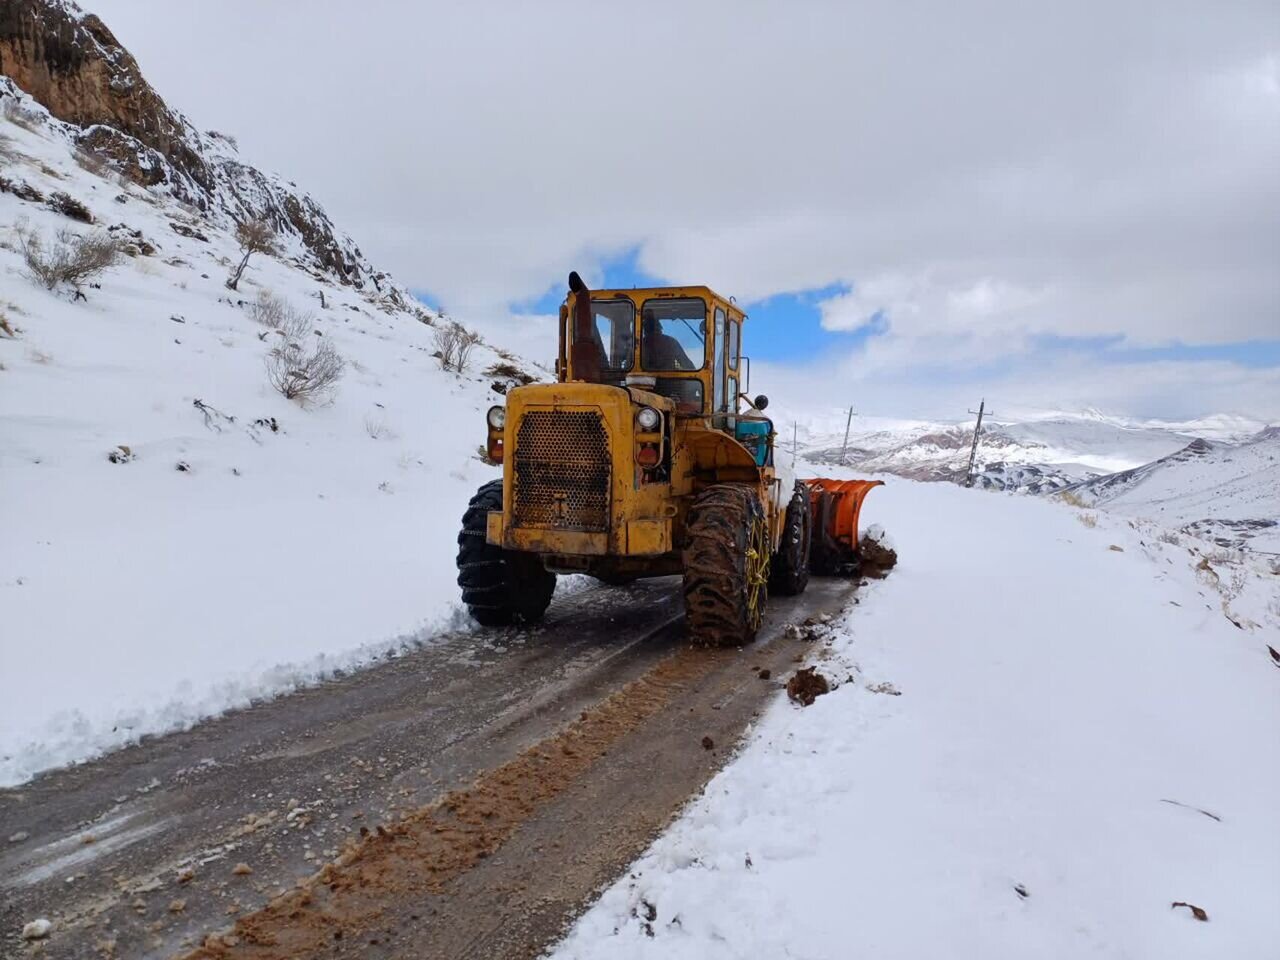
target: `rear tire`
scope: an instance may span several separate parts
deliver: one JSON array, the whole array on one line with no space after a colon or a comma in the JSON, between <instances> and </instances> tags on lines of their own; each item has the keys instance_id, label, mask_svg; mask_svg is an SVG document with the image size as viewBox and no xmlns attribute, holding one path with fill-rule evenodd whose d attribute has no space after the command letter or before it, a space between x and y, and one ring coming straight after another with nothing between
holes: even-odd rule
<instances>
[{"instance_id":1,"label":"rear tire","mask_svg":"<svg viewBox=\"0 0 1280 960\"><path fill-rule=\"evenodd\" d=\"M556 576L545 569L536 555L504 550L487 542L487 518L490 511L502 509L502 480L495 480L481 486L466 510L458 538L458 583L462 590L462 599L472 617L483 626L535 623L542 618L554 592Z\"/></svg>"},{"instance_id":2,"label":"rear tire","mask_svg":"<svg viewBox=\"0 0 1280 960\"><path fill-rule=\"evenodd\" d=\"M803 593L808 584L812 526L809 487L801 482L796 482L791 500L786 509L782 538L777 551L773 556L769 586L771 592L783 595L792 596Z\"/></svg>"},{"instance_id":3,"label":"rear tire","mask_svg":"<svg viewBox=\"0 0 1280 960\"><path fill-rule=\"evenodd\" d=\"M743 485L723 484L711 487L697 496L690 509L683 560L684 593L691 640L697 645L722 647L748 644L756 637L767 601L770 542L766 515L754 490Z\"/></svg>"}]
</instances>

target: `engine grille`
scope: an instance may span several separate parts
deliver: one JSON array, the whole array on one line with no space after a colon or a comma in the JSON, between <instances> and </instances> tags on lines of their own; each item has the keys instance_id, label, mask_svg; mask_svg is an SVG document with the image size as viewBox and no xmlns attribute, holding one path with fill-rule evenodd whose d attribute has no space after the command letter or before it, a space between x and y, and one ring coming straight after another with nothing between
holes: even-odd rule
<instances>
[{"instance_id":1,"label":"engine grille","mask_svg":"<svg viewBox=\"0 0 1280 960\"><path fill-rule=\"evenodd\" d=\"M608 438L603 419L597 411L528 411L523 416L517 432L514 461L513 526L562 528L593 532L607 531L609 524L610 462Z\"/></svg>"}]
</instances>

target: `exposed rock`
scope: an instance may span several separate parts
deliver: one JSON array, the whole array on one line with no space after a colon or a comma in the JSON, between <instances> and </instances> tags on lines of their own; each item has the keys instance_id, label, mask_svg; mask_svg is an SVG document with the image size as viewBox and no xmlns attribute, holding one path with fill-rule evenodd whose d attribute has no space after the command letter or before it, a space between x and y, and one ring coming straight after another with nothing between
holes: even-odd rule
<instances>
[{"instance_id":1,"label":"exposed rock","mask_svg":"<svg viewBox=\"0 0 1280 960\"><path fill-rule=\"evenodd\" d=\"M358 288L368 283L398 306L403 306L404 294L366 261L353 240L337 230L320 205L288 183L240 161L233 137L199 131L180 113L170 108L147 82L135 60L98 17L84 12L70 0L6 0L0 9L0 103L24 91L65 126L68 137L86 153L106 163L139 186L166 191L222 225L260 219L268 221L305 264Z\"/></svg>"}]
</instances>

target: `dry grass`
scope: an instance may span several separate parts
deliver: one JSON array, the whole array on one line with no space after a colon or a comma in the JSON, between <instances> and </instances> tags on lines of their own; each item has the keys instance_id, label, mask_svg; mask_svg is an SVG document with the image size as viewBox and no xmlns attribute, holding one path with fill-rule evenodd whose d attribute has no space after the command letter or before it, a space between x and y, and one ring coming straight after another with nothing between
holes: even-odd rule
<instances>
[{"instance_id":1,"label":"dry grass","mask_svg":"<svg viewBox=\"0 0 1280 960\"><path fill-rule=\"evenodd\" d=\"M1074 507L1083 508L1089 506L1077 493L1071 490L1064 490L1055 495L1060 501Z\"/></svg>"},{"instance_id":2,"label":"dry grass","mask_svg":"<svg viewBox=\"0 0 1280 960\"><path fill-rule=\"evenodd\" d=\"M391 428L385 417L381 415L369 414L363 419L366 432L370 438L375 440L386 439L396 439L396 434Z\"/></svg>"},{"instance_id":3,"label":"dry grass","mask_svg":"<svg viewBox=\"0 0 1280 960\"><path fill-rule=\"evenodd\" d=\"M15 163L24 156L16 148L14 140L6 134L0 133L0 161L7 163Z\"/></svg>"},{"instance_id":4,"label":"dry grass","mask_svg":"<svg viewBox=\"0 0 1280 960\"><path fill-rule=\"evenodd\" d=\"M1098 518L1096 514L1092 513L1082 513L1078 515L1078 520L1085 526L1089 528L1095 528L1098 522Z\"/></svg>"}]
</instances>

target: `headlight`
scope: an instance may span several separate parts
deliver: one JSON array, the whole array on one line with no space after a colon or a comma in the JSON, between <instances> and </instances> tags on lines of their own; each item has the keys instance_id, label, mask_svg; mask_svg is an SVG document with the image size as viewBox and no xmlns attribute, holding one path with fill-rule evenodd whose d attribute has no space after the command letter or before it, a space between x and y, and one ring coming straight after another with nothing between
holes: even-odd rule
<instances>
[{"instance_id":1,"label":"headlight","mask_svg":"<svg viewBox=\"0 0 1280 960\"><path fill-rule=\"evenodd\" d=\"M649 407L642 407L637 414L636 419L637 423L641 429L647 432L651 432L657 429L661 423L661 417L658 411Z\"/></svg>"},{"instance_id":2,"label":"headlight","mask_svg":"<svg viewBox=\"0 0 1280 960\"><path fill-rule=\"evenodd\" d=\"M487 414L487 421L490 427L496 430L500 430L504 428L505 424L505 408L502 406L495 406L490 408Z\"/></svg>"}]
</instances>

